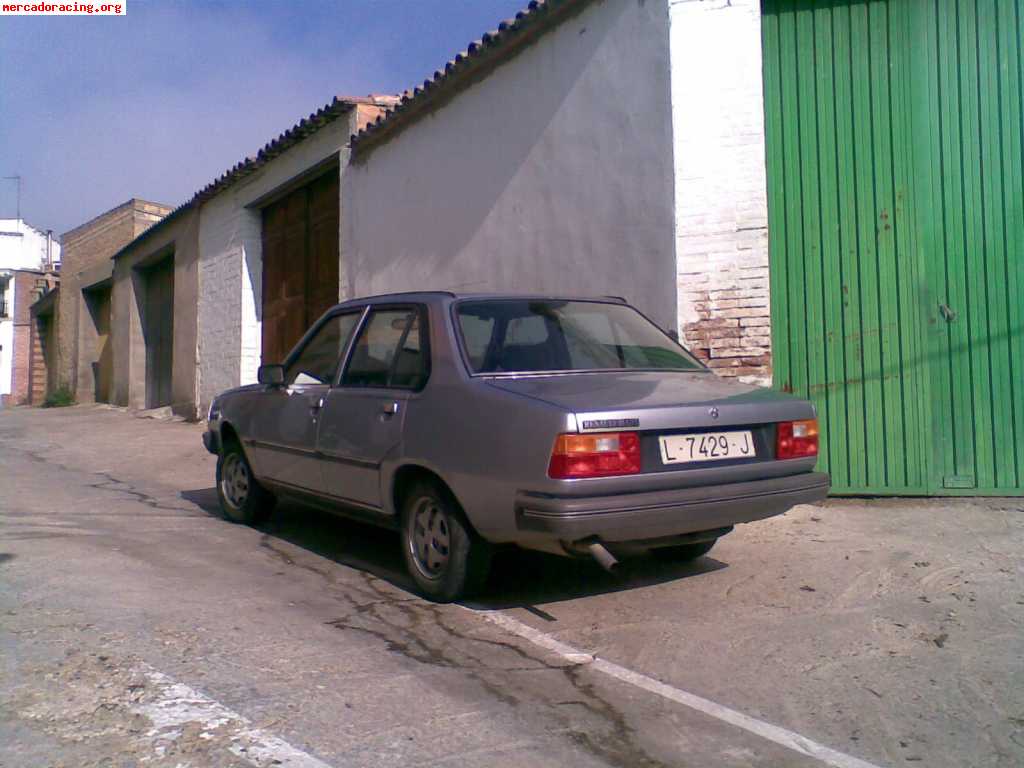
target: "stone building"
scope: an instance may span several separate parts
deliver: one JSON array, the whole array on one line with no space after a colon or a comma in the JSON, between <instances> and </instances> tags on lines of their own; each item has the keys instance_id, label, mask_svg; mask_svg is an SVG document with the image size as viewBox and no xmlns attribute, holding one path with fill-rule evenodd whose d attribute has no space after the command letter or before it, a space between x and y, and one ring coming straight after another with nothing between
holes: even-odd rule
<instances>
[{"instance_id":1,"label":"stone building","mask_svg":"<svg viewBox=\"0 0 1024 768\"><path fill-rule=\"evenodd\" d=\"M111 319L111 292L114 254L171 211L169 206L133 198L62 235L61 285L59 295L56 370L57 384L69 389L79 402L109 402L112 394L113 353L109 342Z\"/></svg>"}]
</instances>

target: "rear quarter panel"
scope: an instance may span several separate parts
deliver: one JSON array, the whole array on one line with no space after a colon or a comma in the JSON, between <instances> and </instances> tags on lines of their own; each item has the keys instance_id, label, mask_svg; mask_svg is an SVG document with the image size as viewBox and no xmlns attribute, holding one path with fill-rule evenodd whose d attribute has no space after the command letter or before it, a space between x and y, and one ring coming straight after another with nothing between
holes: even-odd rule
<instances>
[{"instance_id":1,"label":"rear quarter panel","mask_svg":"<svg viewBox=\"0 0 1024 768\"><path fill-rule=\"evenodd\" d=\"M392 488L394 472L403 464L415 464L434 471L450 486L476 530L492 543L517 540L515 520L515 493L525 487L535 487L546 480L551 451L556 437L560 432L575 431L575 418L562 409L528 397L497 390L482 379L437 381L424 396L410 405L406 415L402 457L391 465L385 487Z\"/></svg>"}]
</instances>

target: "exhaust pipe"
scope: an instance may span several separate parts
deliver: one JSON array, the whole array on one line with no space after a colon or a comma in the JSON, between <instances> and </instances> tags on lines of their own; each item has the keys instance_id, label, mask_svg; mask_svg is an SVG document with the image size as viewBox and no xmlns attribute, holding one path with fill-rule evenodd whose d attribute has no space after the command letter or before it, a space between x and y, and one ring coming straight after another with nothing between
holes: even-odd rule
<instances>
[{"instance_id":1,"label":"exhaust pipe","mask_svg":"<svg viewBox=\"0 0 1024 768\"><path fill-rule=\"evenodd\" d=\"M593 541L587 545L587 549L594 559L608 572L613 572L619 563L614 556L598 541Z\"/></svg>"}]
</instances>

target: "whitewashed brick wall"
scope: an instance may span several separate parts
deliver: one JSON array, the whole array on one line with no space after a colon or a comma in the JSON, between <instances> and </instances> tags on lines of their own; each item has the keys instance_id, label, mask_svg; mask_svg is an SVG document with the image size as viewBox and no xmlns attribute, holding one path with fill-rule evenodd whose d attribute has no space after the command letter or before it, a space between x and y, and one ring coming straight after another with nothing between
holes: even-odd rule
<instances>
[{"instance_id":1,"label":"whitewashed brick wall","mask_svg":"<svg viewBox=\"0 0 1024 768\"><path fill-rule=\"evenodd\" d=\"M771 381L767 216L760 15L760 0L670 0L672 82L675 169L677 273L680 335L688 347L704 359L718 374L766 384Z\"/></svg>"},{"instance_id":2,"label":"whitewashed brick wall","mask_svg":"<svg viewBox=\"0 0 1024 768\"><path fill-rule=\"evenodd\" d=\"M200 250L198 319L198 384L200 408L205 409L216 394L226 389L256 380L251 350L252 336L256 338L256 366L259 358L259 323L255 315L254 287L247 267L256 262L257 291L260 272L259 261L261 244L260 215L239 205L230 189L201 207L199 244Z\"/></svg>"}]
</instances>

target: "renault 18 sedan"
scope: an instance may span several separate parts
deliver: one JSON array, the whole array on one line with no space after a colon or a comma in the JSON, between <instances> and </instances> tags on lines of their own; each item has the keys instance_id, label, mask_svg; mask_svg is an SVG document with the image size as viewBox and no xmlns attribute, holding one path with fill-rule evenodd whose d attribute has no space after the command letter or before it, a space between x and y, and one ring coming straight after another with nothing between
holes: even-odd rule
<instances>
[{"instance_id":1,"label":"renault 18 sedan","mask_svg":"<svg viewBox=\"0 0 1024 768\"><path fill-rule=\"evenodd\" d=\"M257 383L223 392L211 404L204 444L217 457L217 489L225 517L240 523L257 523L269 514L277 498L289 498L398 530L407 570L422 593L435 601L451 601L483 587L494 546L507 544L575 557L590 557L611 570L622 557L651 552L685 560L702 556L734 526L780 514L795 505L824 499L829 487L828 475L815 471L819 430L812 404L798 398L720 378L624 300L425 292L364 298L336 305L315 322L283 363L260 366Z\"/></svg>"}]
</instances>

